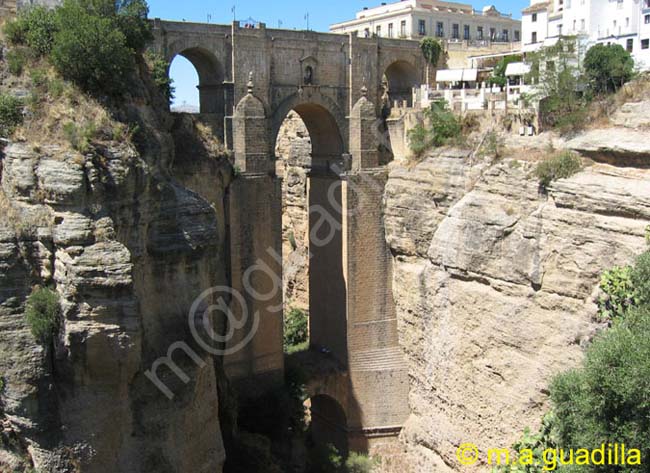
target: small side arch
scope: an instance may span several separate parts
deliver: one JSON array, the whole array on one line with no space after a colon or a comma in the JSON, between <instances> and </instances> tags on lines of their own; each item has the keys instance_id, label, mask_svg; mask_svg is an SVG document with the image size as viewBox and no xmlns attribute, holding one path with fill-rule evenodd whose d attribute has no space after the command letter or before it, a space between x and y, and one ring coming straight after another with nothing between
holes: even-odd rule
<instances>
[{"instance_id":1,"label":"small side arch","mask_svg":"<svg viewBox=\"0 0 650 473\"><path fill-rule=\"evenodd\" d=\"M405 60L397 60L389 65L386 69L384 75L387 81L391 105L396 101L406 101L410 107L412 104L412 88L420 85L418 70L413 64Z\"/></svg>"},{"instance_id":2,"label":"small side arch","mask_svg":"<svg viewBox=\"0 0 650 473\"><path fill-rule=\"evenodd\" d=\"M194 67L198 75L199 81L198 85L200 100L200 113L217 114L223 115L225 112L225 106L223 89L224 75L224 71L223 67L213 53L206 49L201 47L190 47L184 48L179 45L170 49L169 65L176 56L181 56L188 60Z\"/></svg>"},{"instance_id":3,"label":"small side arch","mask_svg":"<svg viewBox=\"0 0 650 473\"><path fill-rule=\"evenodd\" d=\"M318 445L333 445L345 457L349 454L349 447L347 417L343 408L336 400L326 395L317 395L311 398L311 426L310 431L313 441Z\"/></svg>"}]
</instances>

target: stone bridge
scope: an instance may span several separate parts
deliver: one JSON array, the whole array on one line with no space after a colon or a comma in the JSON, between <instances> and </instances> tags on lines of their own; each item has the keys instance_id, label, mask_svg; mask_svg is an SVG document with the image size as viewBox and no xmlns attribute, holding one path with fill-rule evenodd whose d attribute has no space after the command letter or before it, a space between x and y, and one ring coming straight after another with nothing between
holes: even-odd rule
<instances>
[{"instance_id":1,"label":"stone bridge","mask_svg":"<svg viewBox=\"0 0 650 473\"><path fill-rule=\"evenodd\" d=\"M387 173L385 166L392 158L384 117L391 103L411 101L411 89L424 81L424 61L417 42L286 30L242 28L236 21L231 26L154 20L154 49L170 62L179 54L190 60L199 74L200 118L209 123L234 155L239 174L230 189L228 212L232 286L243 295L230 308L235 316L248 321L229 343L225 367L243 395L252 395L283 380L284 364L282 345L282 185L275 172L275 144L280 127L290 110L298 113L308 129L312 145L308 185L310 240L309 248L310 342L313 353L327 353L342 368L310 383L315 434L346 449L371 450L397 436L408 414L408 377L398 342L397 324L392 296L392 261L385 239L381 205Z\"/></svg>"}]
</instances>

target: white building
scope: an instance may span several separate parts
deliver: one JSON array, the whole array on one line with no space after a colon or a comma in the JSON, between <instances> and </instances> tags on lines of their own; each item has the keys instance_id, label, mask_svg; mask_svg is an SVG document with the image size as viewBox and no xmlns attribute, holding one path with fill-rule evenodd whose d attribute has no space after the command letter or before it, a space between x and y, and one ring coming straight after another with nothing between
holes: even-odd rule
<instances>
[{"instance_id":1,"label":"white building","mask_svg":"<svg viewBox=\"0 0 650 473\"><path fill-rule=\"evenodd\" d=\"M450 41L517 42L521 40L521 22L508 15L498 12L494 6L485 7L482 11L478 11L468 4L447 2L436 0L403 0L396 3L385 4L372 8L366 8L356 14L356 19L332 25L329 30L333 33L355 34L361 37L375 36L392 38L419 39L427 36L436 37Z\"/></svg>"},{"instance_id":2,"label":"white building","mask_svg":"<svg viewBox=\"0 0 650 473\"><path fill-rule=\"evenodd\" d=\"M582 38L587 47L596 44L619 44L632 53L638 65L643 69L650 69L650 0L532 0L531 6L523 10L522 25L523 30L522 47L524 52L537 50L544 45L553 45L561 35L576 35Z\"/></svg>"}]
</instances>

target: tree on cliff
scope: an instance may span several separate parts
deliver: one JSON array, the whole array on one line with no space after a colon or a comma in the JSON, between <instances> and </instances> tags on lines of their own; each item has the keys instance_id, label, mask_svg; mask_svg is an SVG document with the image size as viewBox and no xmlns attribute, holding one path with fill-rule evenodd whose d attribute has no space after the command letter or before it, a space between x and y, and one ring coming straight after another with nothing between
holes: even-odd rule
<instances>
[{"instance_id":1,"label":"tree on cliff","mask_svg":"<svg viewBox=\"0 0 650 473\"><path fill-rule=\"evenodd\" d=\"M442 55L443 51L443 47L439 40L430 37L426 37L420 41L420 47L425 58L427 62L427 71L426 69L427 85L429 82L429 69L430 65L436 67Z\"/></svg>"}]
</instances>

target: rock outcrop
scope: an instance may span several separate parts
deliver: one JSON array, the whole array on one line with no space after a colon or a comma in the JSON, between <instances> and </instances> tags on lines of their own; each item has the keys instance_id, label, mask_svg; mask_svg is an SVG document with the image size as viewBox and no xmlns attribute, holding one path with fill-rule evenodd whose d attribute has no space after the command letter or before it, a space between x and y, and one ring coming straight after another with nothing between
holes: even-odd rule
<instances>
[{"instance_id":1,"label":"rock outcrop","mask_svg":"<svg viewBox=\"0 0 650 473\"><path fill-rule=\"evenodd\" d=\"M541 192L537 180L531 176L534 164L510 159L493 165L471 162L467 154L442 152L409 169L397 166L391 172L385 196L386 234L394 255L394 297L396 301L401 344L407 356L410 376L410 405L412 413L401 437L409 453L411 471L461 471L455 451L463 442L475 443L483 453L489 448L508 448L527 425L535 429L547 407L548 384L553 375L579 364L585 346L601 327L593 319L596 312L595 298L601 271L631 262L645 247L644 232L650 218L650 172L644 169L615 167L605 164L593 164L571 178L554 182L546 192Z\"/></svg>"},{"instance_id":2,"label":"rock outcrop","mask_svg":"<svg viewBox=\"0 0 650 473\"><path fill-rule=\"evenodd\" d=\"M29 142L12 143L2 153L0 259L0 373L4 387L0 409L3 431L0 444L0 467L42 471L127 472L220 472L225 456L219 423L218 361L197 348L198 361L177 352L174 358L189 380L185 383L164 366L157 373L174 395L172 401L144 375L178 341L193 347L187 318L191 305L205 289L226 283L224 196L232 171L226 159L220 156L184 155L176 149L166 121L149 124L147 142L139 152L126 144L108 143L85 155L56 146L33 148ZM34 339L24 318L25 300L34 285L53 287L60 298L63 317L54 343L43 346ZM171 176L174 158L180 161L194 159L194 166L181 176L193 190ZM192 179L192 170L204 178Z\"/></svg>"}]
</instances>

